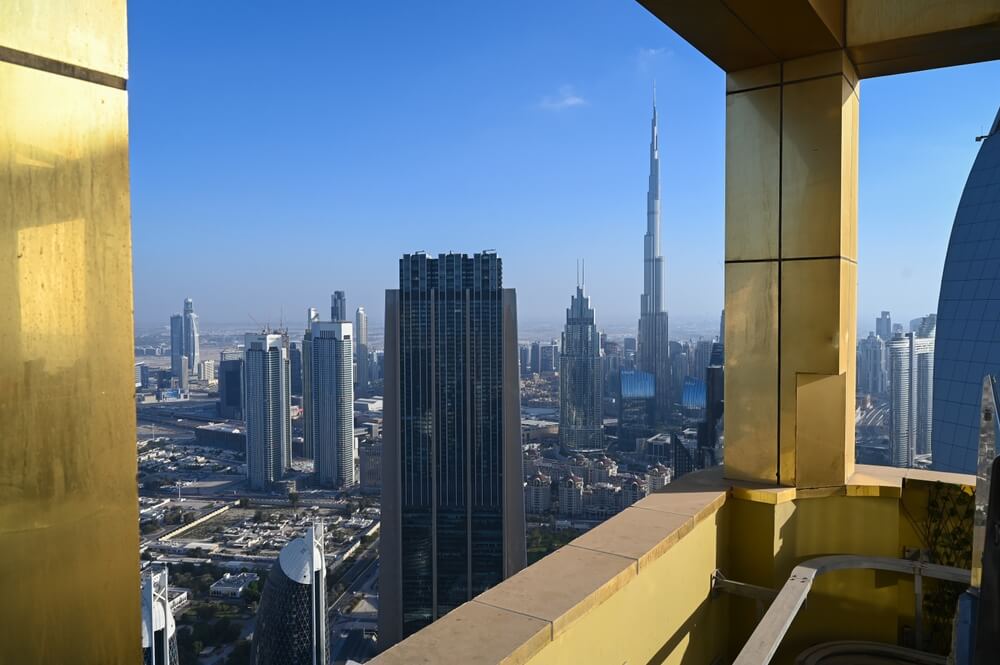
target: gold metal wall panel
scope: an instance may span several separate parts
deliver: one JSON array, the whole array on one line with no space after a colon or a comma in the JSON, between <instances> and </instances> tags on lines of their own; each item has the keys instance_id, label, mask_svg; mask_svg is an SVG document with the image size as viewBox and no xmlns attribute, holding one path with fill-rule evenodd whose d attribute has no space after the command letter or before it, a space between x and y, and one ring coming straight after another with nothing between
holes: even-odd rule
<instances>
[{"instance_id":1,"label":"gold metal wall panel","mask_svg":"<svg viewBox=\"0 0 1000 665\"><path fill-rule=\"evenodd\" d=\"M0 47L6 47L125 78L127 74L126 0L3 0L0 4Z\"/></svg>"},{"instance_id":2,"label":"gold metal wall panel","mask_svg":"<svg viewBox=\"0 0 1000 665\"><path fill-rule=\"evenodd\" d=\"M781 295L780 461L781 483L803 486L797 475L798 468L797 455L802 454L803 445L816 446L834 453L817 451L808 454L811 459L823 458L830 454L844 455L849 445L853 455L853 424L849 429L849 444L842 427L806 442L797 441L797 415L801 412L797 403L798 378L799 374L847 375L849 382L854 381L855 348L853 326L857 316L850 311L855 305L856 264L843 259L818 259L782 262ZM853 415L853 382L848 396L845 391L844 400L830 406L842 421L846 416L845 408Z\"/></svg>"},{"instance_id":3,"label":"gold metal wall panel","mask_svg":"<svg viewBox=\"0 0 1000 665\"><path fill-rule=\"evenodd\" d=\"M847 80L841 78L841 97L843 101L841 106L840 159L840 255L847 258L857 261L857 236L859 131L860 104L859 100L860 90L859 86L852 86Z\"/></svg>"},{"instance_id":4,"label":"gold metal wall panel","mask_svg":"<svg viewBox=\"0 0 1000 665\"><path fill-rule=\"evenodd\" d=\"M826 445L830 439L844 439L846 435L844 413L846 406L846 373L832 375L799 373L796 377L796 487L818 487L843 485L847 479L843 446Z\"/></svg>"},{"instance_id":5,"label":"gold metal wall panel","mask_svg":"<svg viewBox=\"0 0 1000 665\"><path fill-rule=\"evenodd\" d=\"M0 532L0 577L6 601L0 604L0 661L15 663L133 663L139 658L138 552L131 263L126 92L20 66L0 63L0 320ZM45 19L68 25L78 12L57 10L45 2L40 10L18 1L19 15L8 2L0 10L0 31L9 38L11 24L38 28ZM105 12L89 2L95 17Z\"/></svg>"},{"instance_id":6,"label":"gold metal wall panel","mask_svg":"<svg viewBox=\"0 0 1000 665\"><path fill-rule=\"evenodd\" d=\"M1000 17L1000 0L846 0L847 32L847 46L852 47L907 38L996 23Z\"/></svg>"},{"instance_id":7,"label":"gold metal wall panel","mask_svg":"<svg viewBox=\"0 0 1000 665\"><path fill-rule=\"evenodd\" d=\"M839 74L844 76L850 83L852 87L857 85L858 79L852 63L851 63L845 50L839 49L785 62L782 67L782 79L786 84L812 78Z\"/></svg>"},{"instance_id":8,"label":"gold metal wall panel","mask_svg":"<svg viewBox=\"0 0 1000 665\"><path fill-rule=\"evenodd\" d=\"M842 77L837 75L785 85L783 96L782 143L782 241L781 252L783 258L834 256L841 255L842 120L843 92Z\"/></svg>"},{"instance_id":9,"label":"gold metal wall panel","mask_svg":"<svg viewBox=\"0 0 1000 665\"><path fill-rule=\"evenodd\" d=\"M726 263L725 288L727 363L725 376L726 408L724 416L726 436L725 473L727 478L773 483L777 475L778 349L778 262Z\"/></svg>"},{"instance_id":10,"label":"gold metal wall panel","mask_svg":"<svg viewBox=\"0 0 1000 665\"><path fill-rule=\"evenodd\" d=\"M703 0L697 3L681 2L670 0L638 0L652 14L668 25L685 40L726 71L736 71L774 62L778 59L774 54L722 0Z\"/></svg>"},{"instance_id":11,"label":"gold metal wall panel","mask_svg":"<svg viewBox=\"0 0 1000 665\"><path fill-rule=\"evenodd\" d=\"M679 2L668 0L639 0L647 9L726 72L734 72L810 56L846 46L861 78L880 76L996 59L1000 56L1000 0L768 0L704 0L697 2Z\"/></svg>"},{"instance_id":12,"label":"gold metal wall panel","mask_svg":"<svg viewBox=\"0 0 1000 665\"><path fill-rule=\"evenodd\" d=\"M779 60L787 60L818 52L842 47L843 19L842 0L771 0L764 2L757 0L724 0L726 5L768 48Z\"/></svg>"},{"instance_id":13,"label":"gold metal wall panel","mask_svg":"<svg viewBox=\"0 0 1000 665\"><path fill-rule=\"evenodd\" d=\"M781 127L780 88L776 86L726 95L726 208L725 229L726 235L726 261L741 260L773 259L778 258L780 146Z\"/></svg>"},{"instance_id":14,"label":"gold metal wall panel","mask_svg":"<svg viewBox=\"0 0 1000 665\"><path fill-rule=\"evenodd\" d=\"M779 84L781 80L781 64L770 64L754 68L727 73L726 80L726 92L730 93Z\"/></svg>"}]
</instances>

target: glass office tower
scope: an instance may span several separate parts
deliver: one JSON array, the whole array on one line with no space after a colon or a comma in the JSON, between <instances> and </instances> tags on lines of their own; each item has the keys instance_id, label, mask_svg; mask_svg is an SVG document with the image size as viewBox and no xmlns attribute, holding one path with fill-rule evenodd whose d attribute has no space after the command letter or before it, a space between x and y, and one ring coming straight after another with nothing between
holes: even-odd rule
<instances>
[{"instance_id":1,"label":"glass office tower","mask_svg":"<svg viewBox=\"0 0 1000 665\"><path fill-rule=\"evenodd\" d=\"M386 291L385 401L379 635L380 648L387 648L524 567L525 556L515 292L502 287L502 263L494 252L474 255L448 254L433 258L421 253L404 256L400 262L400 289Z\"/></svg>"},{"instance_id":2,"label":"glass office tower","mask_svg":"<svg viewBox=\"0 0 1000 665\"><path fill-rule=\"evenodd\" d=\"M595 322L595 311L590 305L590 298L585 296L582 285L578 285L566 314L566 322L562 338L562 349L560 357L560 421L559 434L561 448L565 451L598 451L604 449L603 428L602 375L600 348L600 339Z\"/></svg>"},{"instance_id":3,"label":"glass office tower","mask_svg":"<svg viewBox=\"0 0 1000 665\"><path fill-rule=\"evenodd\" d=\"M979 409L983 379L986 374L1000 374L1000 337L997 326L1000 319L1000 239L1000 111L987 135L983 140L958 206L944 266L937 315L934 388L932 468L940 471L975 473L979 438Z\"/></svg>"}]
</instances>

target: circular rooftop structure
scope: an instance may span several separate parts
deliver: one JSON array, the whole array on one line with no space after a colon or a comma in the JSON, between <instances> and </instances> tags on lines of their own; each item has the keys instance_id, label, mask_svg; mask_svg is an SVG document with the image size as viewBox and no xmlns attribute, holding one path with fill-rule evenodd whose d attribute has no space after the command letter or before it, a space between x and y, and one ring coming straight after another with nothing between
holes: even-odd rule
<instances>
[{"instance_id":1,"label":"circular rooftop structure","mask_svg":"<svg viewBox=\"0 0 1000 665\"><path fill-rule=\"evenodd\" d=\"M299 537L289 542L279 553L279 562L282 572L291 580L300 584L308 585L312 583L314 573L318 571L323 564L323 556L318 546L313 543L312 547L314 551L310 557L310 542L304 537Z\"/></svg>"}]
</instances>

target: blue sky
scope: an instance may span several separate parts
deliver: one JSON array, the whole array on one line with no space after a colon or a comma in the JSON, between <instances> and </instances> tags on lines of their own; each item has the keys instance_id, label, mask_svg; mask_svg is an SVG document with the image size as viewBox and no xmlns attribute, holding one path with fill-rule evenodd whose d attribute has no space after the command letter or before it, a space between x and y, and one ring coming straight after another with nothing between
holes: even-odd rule
<instances>
[{"instance_id":1,"label":"blue sky","mask_svg":"<svg viewBox=\"0 0 1000 665\"><path fill-rule=\"evenodd\" d=\"M655 77L660 111L664 249L668 265L668 306L674 325L714 324L722 306L724 181L724 74L635 3L629 1L472 3L218 2L133 3L130 7L130 117L136 325L164 324L190 295L206 324L304 321L307 306L327 307L333 289L347 290L350 308L364 304L375 328L381 325L385 288L394 287L401 253L497 249L504 261L504 284L518 289L521 327L560 323L575 283L576 258L586 258L588 288L602 326L631 326L637 317L641 282L651 85ZM863 323L885 307L904 320L935 309L941 270L954 211L977 147L972 138L987 128L996 110L1000 64L993 63L862 82L859 315Z\"/></svg>"}]
</instances>

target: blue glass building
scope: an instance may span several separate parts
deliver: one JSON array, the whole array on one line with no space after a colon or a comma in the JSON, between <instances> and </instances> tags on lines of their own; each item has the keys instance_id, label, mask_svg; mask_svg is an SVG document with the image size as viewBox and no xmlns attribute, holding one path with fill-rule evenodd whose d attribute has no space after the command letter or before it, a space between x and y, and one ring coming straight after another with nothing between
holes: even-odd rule
<instances>
[{"instance_id":1,"label":"blue glass building","mask_svg":"<svg viewBox=\"0 0 1000 665\"><path fill-rule=\"evenodd\" d=\"M618 445L620 450L633 452L636 448L636 440L648 438L654 432L656 409L656 387L655 376L651 373L640 371L623 371L619 373L620 383L618 406Z\"/></svg>"},{"instance_id":2,"label":"blue glass building","mask_svg":"<svg viewBox=\"0 0 1000 665\"><path fill-rule=\"evenodd\" d=\"M975 474L979 432L979 405L984 374L1000 374L1000 112L988 136L984 138L958 206L944 266L938 309L934 370L932 449L932 469Z\"/></svg>"}]
</instances>

